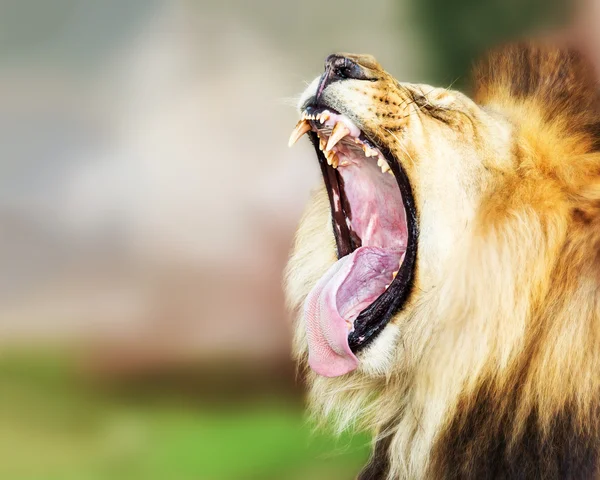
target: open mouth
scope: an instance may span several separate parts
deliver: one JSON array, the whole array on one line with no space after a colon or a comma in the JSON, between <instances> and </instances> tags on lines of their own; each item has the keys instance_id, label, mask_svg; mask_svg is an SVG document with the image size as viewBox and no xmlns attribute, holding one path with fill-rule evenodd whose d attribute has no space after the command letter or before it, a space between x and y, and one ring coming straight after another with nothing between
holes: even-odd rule
<instances>
[{"instance_id":1,"label":"open mouth","mask_svg":"<svg viewBox=\"0 0 600 480\"><path fill-rule=\"evenodd\" d=\"M416 214L409 182L401 166L386 147L377 145L346 116L326 107L312 105L306 108L290 139L291 146L304 134L308 133L314 145L323 175L330 202L334 235L339 259L321 278L306 299L304 310L309 348L309 366L323 376L338 376L353 370L358 366L357 353L375 339L406 300L411 287L416 256L417 230Z\"/></svg>"}]
</instances>

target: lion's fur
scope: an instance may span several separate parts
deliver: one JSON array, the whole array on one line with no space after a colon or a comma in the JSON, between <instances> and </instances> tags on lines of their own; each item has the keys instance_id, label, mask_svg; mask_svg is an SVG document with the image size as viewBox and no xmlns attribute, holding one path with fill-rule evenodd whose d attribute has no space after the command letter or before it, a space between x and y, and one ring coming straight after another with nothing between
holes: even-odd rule
<instances>
[{"instance_id":1,"label":"lion's fur","mask_svg":"<svg viewBox=\"0 0 600 480\"><path fill-rule=\"evenodd\" d=\"M597 474L600 423L600 114L596 82L584 59L572 50L545 45L522 44L495 51L475 69L474 103L455 92L405 84L397 86L386 73L368 89L380 89L368 101L387 116L369 117L360 103L341 90L330 93L351 108L358 122L383 142L401 159L414 190L421 229L415 285L406 306L360 359L368 366L338 378L321 378L306 368L306 344L302 322L298 322L294 351L309 380L311 410L320 418L333 419L340 430L353 425L372 430L385 439L388 458L383 474L390 478L483 478L518 471L520 460L524 469L536 464L548 478ZM287 294L290 307L299 313L304 299L317 280L336 259L326 194L319 190L300 224L287 274ZM426 99L411 104L402 96L405 89ZM525 445L538 455L523 460ZM481 454L487 466L477 463Z\"/></svg>"}]
</instances>

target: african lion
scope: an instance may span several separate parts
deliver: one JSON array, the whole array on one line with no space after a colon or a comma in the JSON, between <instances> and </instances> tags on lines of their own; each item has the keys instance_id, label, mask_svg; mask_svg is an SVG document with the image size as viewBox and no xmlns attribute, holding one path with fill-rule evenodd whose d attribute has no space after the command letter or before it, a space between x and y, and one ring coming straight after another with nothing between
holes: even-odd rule
<instances>
[{"instance_id":1,"label":"african lion","mask_svg":"<svg viewBox=\"0 0 600 480\"><path fill-rule=\"evenodd\" d=\"M332 419L340 430L353 425L374 431L374 453L359 478L473 478L587 478L599 476L600 339L600 104L595 77L582 56L570 48L522 42L493 52L475 68L473 100L456 91L396 81L369 55L338 54L327 57L324 73L305 90L299 105L301 119L289 140L292 144L306 132L314 146L324 181L323 189L316 191L300 223L286 274L287 303L297 314L294 353L307 375L310 407L318 417Z\"/></svg>"}]
</instances>

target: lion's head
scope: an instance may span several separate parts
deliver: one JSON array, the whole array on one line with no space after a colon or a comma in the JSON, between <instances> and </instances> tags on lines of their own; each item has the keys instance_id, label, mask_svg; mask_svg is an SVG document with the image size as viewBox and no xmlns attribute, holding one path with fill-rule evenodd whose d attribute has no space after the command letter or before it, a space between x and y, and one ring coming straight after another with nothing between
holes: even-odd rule
<instances>
[{"instance_id":1,"label":"lion's head","mask_svg":"<svg viewBox=\"0 0 600 480\"><path fill-rule=\"evenodd\" d=\"M325 187L316 194L300 227L295 251L290 264L289 287L291 302L304 304L302 334L308 341L308 362L314 371L325 376L339 376L354 370L383 374L392 364L400 326L407 321L423 296L440 282L444 273L453 268L452 253L474 215L494 171L508 169L510 162L510 125L490 111L486 111L461 93L419 84L399 83L370 56L340 54L327 57L325 73L307 88L300 101L301 119L291 137L291 144L307 131L313 142L322 171Z\"/></svg>"},{"instance_id":2,"label":"lion's head","mask_svg":"<svg viewBox=\"0 0 600 480\"><path fill-rule=\"evenodd\" d=\"M456 428L455 437L472 426L454 419L483 400L490 403L490 429L506 438L522 435L532 415L541 431L571 407L576 418L590 418L600 379L590 368L600 366L600 309L596 291L600 291L597 251L600 235L594 228L600 206L600 105L593 75L584 60L573 51L523 43L492 54L476 68L473 99L453 90L397 81L369 55L333 54L325 61L325 72L308 86L299 103L300 120L289 141L293 144L306 132L313 143L325 185L314 194L299 227L287 274L287 298L297 315L295 353L301 365L307 365L313 409L336 416L341 426L361 419L387 438L386 452L391 458L386 474L419 477L432 468L442 472L444 435ZM581 374L586 371L584 385L564 379Z\"/></svg>"}]
</instances>

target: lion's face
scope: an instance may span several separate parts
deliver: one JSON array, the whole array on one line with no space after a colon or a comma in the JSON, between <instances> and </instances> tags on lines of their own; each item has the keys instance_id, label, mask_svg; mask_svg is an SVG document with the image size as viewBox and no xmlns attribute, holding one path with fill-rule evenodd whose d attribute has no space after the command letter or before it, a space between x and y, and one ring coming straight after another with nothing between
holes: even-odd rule
<instances>
[{"instance_id":1,"label":"lion's face","mask_svg":"<svg viewBox=\"0 0 600 480\"><path fill-rule=\"evenodd\" d=\"M341 54L328 57L323 75L315 80L302 95L299 106L301 118L289 141L293 143L306 132L312 139L323 174L325 188L315 194L299 227L294 251L288 267L288 300L299 312L297 352L301 357L308 346L308 363L316 373L326 376L338 376L357 369L374 374L385 373L401 347L398 335L420 301L451 269L461 267L452 263L453 247L468 225L484 194L489 170L502 168L499 159L506 158L508 131L497 123L494 117L460 93L424 85L399 83L370 56Z\"/></svg>"}]
</instances>

